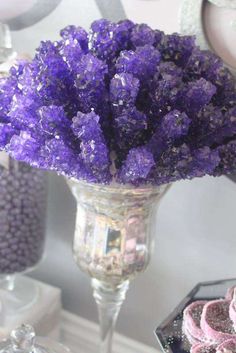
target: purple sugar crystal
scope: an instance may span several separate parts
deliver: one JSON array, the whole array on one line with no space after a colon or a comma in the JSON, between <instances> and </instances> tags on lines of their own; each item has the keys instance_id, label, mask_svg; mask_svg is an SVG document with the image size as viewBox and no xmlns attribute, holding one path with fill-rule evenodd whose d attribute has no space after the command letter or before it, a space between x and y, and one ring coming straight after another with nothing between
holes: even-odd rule
<instances>
[{"instance_id":1,"label":"purple sugar crystal","mask_svg":"<svg viewBox=\"0 0 236 353\"><path fill-rule=\"evenodd\" d=\"M134 47L141 47L147 44L152 45L153 45L156 39L155 32L146 24L138 24L133 27L131 35L131 41Z\"/></svg>"},{"instance_id":2,"label":"purple sugar crystal","mask_svg":"<svg viewBox=\"0 0 236 353\"><path fill-rule=\"evenodd\" d=\"M160 71L159 70L161 79L166 80L172 80L176 79L180 81L178 82L181 82L183 74L183 72L181 68L177 66L172 62L162 62L159 67Z\"/></svg>"},{"instance_id":3,"label":"purple sugar crystal","mask_svg":"<svg viewBox=\"0 0 236 353\"><path fill-rule=\"evenodd\" d=\"M185 79L193 81L191 80L199 79L202 77L209 80L212 75L218 68L222 66L222 62L217 55L216 55L212 52L208 50L200 50L199 48L195 48L192 53L185 67L184 71Z\"/></svg>"},{"instance_id":4,"label":"purple sugar crystal","mask_svg":"<svg viewBox=\"0 0 236 353\"><path fill-rule=\"evenodd\" d=\"M135 108L131 108L133 109L124 110L121 115L117 116L114 121L115 139L119 150L126 153L131 148L139 146L145 143L148 125L147 122L147 118L145 114L139 111Z\"/></svg>"},{"instance_id":5,"label":"purple sugar crystal","mask_svg":"<svg viewBox=\"0 0 236 353\"><path fill-rule=\"evenodd\" d=\"M8 78L0 79L0 148L6 151L15 158L41 168L51 169L65 175L90 182L109 183L113 180L136 185L150 183L157 185L183 179L189 179L207 174L214 175L228 174L236 171L235 143L236 139L236 99L235 80L230 72L216 55L208 51L201 51L195 44L193 37L175 34L167 35L144 24L136 24L128 20L114 23L105 19L92 22L89 34L82 27L68 26L61 31L61 39L55 42L47 41L41 43L32 62L20 62L11 69ZM111 165L115 167L110 174Z\"/></svg>"},{"instance_id":6,"label":"purple sugar crystal","mask_svg":"<svg viewBox=\"0 0 236 353\"><path fill-rule=\"evenodd\" d=\"M130 39L131 32L134 26L135 26L133 22L129 20L125 19L127 20L123 20L117 23L117 26L115 30L115 37L118 44L120 50L130 49L131 47L131 37Z\"/></svg>"},{"instance_id":7,"label":"purple sugar crystal","mask_svg":"<svg viewBox=\"0 0 236 353\"><path fill-rule=\"evenodd\" d=\"M106 173L108 179L109 177L109 168L110 164L109 159L109 153L101 127L99 122L100 118L93 112L85 114L78 112L76 117L73 118L72 128L75 135L80 141L80 145L81 151L80 156L83 161L87 167L91 168L92 172L99 178L101 174L103 177Z\"/></svg>"},{"instance_id":8,"label":"purple sugar crystal","mask_svg":"<svg viewBox=\"0 0 236 353\"><path fill-rule=\"evenodd\" d=\"M104 104L103 99L106 92L106 88L104 80L105 76L108 72L107 65L90 53L83 56L77 68L75 83L77 90L77 94L81 111L88 113L93 109L97 110L100 105Z\"/></svg>"},{"instance_id":9,"label":"purple sugar crystal","mask_svg":"<svg viewBox=\"0 0 236 353\"><path fill-rule=\"evenodd\" d=\"M199 143L207 145L220 146L218 145L224 144L225 141L229 141L229 139L233 139L236 133L236 107L231 109L224 114L219 111L219 108L215 107L214 110L214 114L212 115L209 114L212 108L204 110L206 111L202 113L204 118L205 114L205 120L203 122L202 131L196 130L196 139ZM204 123L206 124L204 128ZM206 121L209 120L209 122Z\"/></svg>"},{"instance_id":10,"label":"purple sugar crystal","mask_svg":"<svg viewBox=\"0 0 236 353\"><path fill-rule=\"evenodd\" d=\"M75 153L63 140L55 138L51 138L53 139L48 140L45 144L40 151L40 156L46 163L46 164L50 166L50 169L55 170L60 173L65 174L71 176L75 176L75 170L77 166L77 161L78 157Z\"/></svg>"},{"instance_id":11,"label":"purple sugar crystal","mask_svg":"<svg viewBox=\"0 0 236 353\"><path fill-rule=\"evenodd\" d=\"M195 38L192 36L182 36L176 33L173 34L165 36L161 43L158 47L160 49L162 56L163 60L168 61L172 61L179 66L184 67L188 61L190 57L195 46Z\"/></svg>"},{"instance_id":12,"label":"purple sugar crystal","mask_svg":"<svg viewBox=\"0 0 236 353\"><path fill-rule=\"evenodd\" d=\"M117 112L121 111L125 108L132 107L136 104L135 103L138 93L140 85L139 80L132 75L133 74L125 73L119 73L121 74L117 74L111 79L110 86L110 100L115 112Z\"/></svg>"},{"instance_id":13,"label":"purple sugar crystal","mask_svg":"<svg viewBox=\"0 0 236 353\"><path fill-rule=\"evenodd\" d=\"M13 128L17 129L21 130L19 129L30 131L36 131L38 128L39 117L36 111L39 107L39 104L31 97L20 94L15 94L13 98L10 109L9 116L11 120L11 124Z\"/></svg>"},{"instance_id":14,"label":"purple sugar crystal","mask_svg":"<svg viewBox=\"0 0 236 353\"><path fill-rule=\"evenodd\" d=\"M117 25L105 19L94 21L91 25L91 29L89 39L89 49L94 52L97 57L102 60L109 60L116 56L117 51L119 50L119 46L115 36L116 26Z\"/></svg>"},{"instance_id":15,"label":"purple sugar crystal","mask_svg":"<svg viewBox=\"0 0 236 353\"><path fill-rule=\"evenodd\" d=\"M146 80L150 78L156 71L161 58L159 51L150 45L146 45L142 47L138 47L135 51L130 50L128 51L122 51L119 56L116 63L116 69L118 73L125 72L132 74L141 80Z\"/></svg>"},{"instance_id":16,"label":"purple sugar crystal","mask_svg":"<svg viewBox=\"0 0 236 353\"><path fill-rule=\"evenodd\" d=\"M27 163L31 164L37 167L42 167L43 169L43 163L42 165L39 161L39 156L40 146L39 142L30 135L29 132L23 131L21 131L20 135L13 135L7 148L7 151L9 151L13 158L17 159L15 160L23 161Z\"/></svg>"},{"instance_id":17,"label":"purple sugar crystal","mask_svg":"<svg viewBox=\"0 0 236 353\"><path fill-rule=\"evenodd\" d=\"M15 133L15 131L12 127L11 125L5 124L0 123L0 148L3 149L7 146L10 141L10 140Z\"/></svg>"},{"instance_id":18,"label":"purple sugar crystal","mask_svg":"<svg viewBox=\"0 0 236 353\"><path fill-rule=\"evenodd\" d=\"M62 38L66 41L68 40L68 42L73 43L73 41L78 43L83 51L86 52L88 51L88 35L86 31L81 27L77 27L73 25L69 25L60 31L60 34Z\"/></svg>"},{"instance_id":19,"label":"purple sugar crystal","mask_svg":"<svg viewBox=\"0 0 236 353\"><path fill-rule=\"evenodd\" d=\"M197 113L197 112L210 102L213 96L216 92L216 87L208 81L203 78L199 79L199 80L191 82L184 87L180 93L179 98L179 104L189 115Z\"/></svg>"},{"instance_id":20,"label":"purple sugar crystal","mask_svg":"<svg viewBox=\"0 0 236 353\"><path fill-rule=\"evenodd\" d=\"M119 176L119 180L123 183L133 183L138 182L143 179L144 180L146 179L152 168L155 164L152 153L148 151L146 147L138 147L130 150L126 159L121 169Z\"/></svg>"},{"instance_id":21,"label":"purple sugar crystal","mask_svg":"<svg viewBox=\"0 0 236 353\"><path fill-rule=\"evenodd\" d=\"M235 140L228 143L217 148L218 152L219 152L220 162L214 171L214 175L218 176L224 174L231 174L232 170L236 170L236 140Z\"/></svg>"},{"instance_id":22,"label":"purple sugar crystal","mask_svg":"<svg viewBox=\"0 0 236 353\"><path fill-rule=\"evenodd\" d=\"M173 110L164 116L161 122L160 126L158 126L155 132L148 143L148 147L152 152L156 159L167 149L169 145L173 144L175 141L184 136L187 135L191 121L186 114L181 112L177 110Z\"/></svg>"},{"instance_id":23,"label":"purple sugar crystal","mask_svg":"<svg viewBox=\"0 0 236 353\"><path fill-rule=\"evenodd\" d=\"M64 41L61 41L60 46L59 52L63 59L67 64L69 68L71 71L76 73L79 62L84 54L83 50L77 40L69 37L69 38Z\"/></svg>"},{"instance_id":24,"label":"purple sugar crystal","mask_svg":"<svg viewBox=\"0 0 236 353\"><path fill-rule=\"evenodd\" d=\"M199 177L208 174L212 174L218 165L220 160L218 151L213 151L208 147L206 147L191 151L191 149L185 144L178 147L171 147L162 154L161 159L157 162L156 167L153 172L152 178L154 178L155 182L159 184L163 184L183 179L191 179L195 177Z\"/></svg>"},{"instance_id":25,"label":"purple sugar crystal","mask_svg":"<svg viewBox=\"0 0 236 353\"><path fill-rule=\"evenodd\" d=\"M66 116L63 107L57 106L51 105L53 106L42 106L38 111L39 119L39 123L40 127L44 133L53 136L57 138L60 138L60 134L64 134L65 135L69 133L70 129L70 122Z\"/></svg>"}]
</instances>

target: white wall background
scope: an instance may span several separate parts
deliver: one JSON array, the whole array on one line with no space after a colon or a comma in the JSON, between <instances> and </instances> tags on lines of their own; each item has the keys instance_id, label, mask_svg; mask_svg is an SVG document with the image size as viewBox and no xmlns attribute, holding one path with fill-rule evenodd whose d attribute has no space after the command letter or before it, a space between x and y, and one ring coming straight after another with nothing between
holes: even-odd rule
<instances>
[{"instance_id":1,"label":"white wall background","mask_svg":"<svg viewBox=\"0 0 236 353\"><path fill-rule=\"evenodd\" d=\"M146 273L135 280L132 285L121 313L118 324L118 331L128 336L157 347L157 343L153 333L154 329L197 282L202 281L236 276L236 219L235 215L236 203L236 185L228 179L224 178L215 179L206 177L200 180L176 183L165 197L159 210L158 229L156 236L156 247L152 262ZM62 288L63 292L63 304L66 309L92 320L96 320L96 310L92 295L88 278L79 271L73 261L71 251L75 212L75 203L63 179L51 174L49 187L48 236L45 260L32 275L37 278ZM58 8L47 18L33 27L13 33L13 42L16 49L20 52L32 52L42 38L49 39L56 39L60 28L70 23L79 24L87 28L92 20L101 17L93 0L63 0ZM155 1L133 0L122 0L129 18L139 22L146 22L155 27L169 32L178 31L177 15L181 0L163 0Z\"/></svg>"}]
</instances>

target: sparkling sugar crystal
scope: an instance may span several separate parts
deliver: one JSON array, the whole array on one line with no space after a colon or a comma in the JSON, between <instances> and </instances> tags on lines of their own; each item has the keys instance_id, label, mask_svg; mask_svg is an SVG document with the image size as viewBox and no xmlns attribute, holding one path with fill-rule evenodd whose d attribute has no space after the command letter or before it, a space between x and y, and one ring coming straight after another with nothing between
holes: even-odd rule
<instances>
[{"instance_id":1,"label":"sparkling sugar crystal","mask_svg":"<svg viewBox=\"0 0 236 353\"><path fill-rule=\"evenodd\" d=\"M162 31L154 30L145 24L136 24L129 20L125 20L114 23L103 18L92 23L88 33L81 27L71 25L61 30L61 38L57 41L42 41L37 50L32 61L21 61L12 67L7 78L0 78L0 148L6 151L15 158L41 168L56 170L59 173L91 182L106 183L113 181L124 183L132 183L136 186L146 183L158 185L182 179L189 179L207 174L212 175L230 174L236 171L235 139L236 135L236 100L235 79L219 58L209 51L202 51L196 45L193 37L176 34L165 35ZM110 170L112 164L112 176Z\"/></svg>"}]
</instances>

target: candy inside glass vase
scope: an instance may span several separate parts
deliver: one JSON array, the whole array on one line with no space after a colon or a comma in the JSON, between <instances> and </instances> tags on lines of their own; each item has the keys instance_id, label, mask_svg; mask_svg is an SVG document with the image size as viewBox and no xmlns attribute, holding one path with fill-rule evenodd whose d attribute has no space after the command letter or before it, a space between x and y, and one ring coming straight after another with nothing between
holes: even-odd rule
<instances>
[{"instance_id":1,"label":"candy inside glass vase","mask_svg":"<svg viewBox=\"0 0 236 353\"><path fill-rule=\"evenodd\" d=\"M7 316L12 314L33 302L37 296L37 289L31 281L19 275L31 271L38 263L42 257L44 248L45 232L46 208L46 174L42 171L31 167L23 163L15 161L1 153L0 156L0 296L1 308L0 323L3 324Z\"/></svg>"}]
</instances>

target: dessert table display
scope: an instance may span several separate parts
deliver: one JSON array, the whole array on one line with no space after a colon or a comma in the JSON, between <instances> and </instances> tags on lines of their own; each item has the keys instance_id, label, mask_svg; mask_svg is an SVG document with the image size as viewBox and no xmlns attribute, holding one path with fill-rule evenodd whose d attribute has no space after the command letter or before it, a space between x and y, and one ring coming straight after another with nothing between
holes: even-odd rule
<instances>
[{"instance_id":1,"label":"dessert table display","mask_svg":"<svg viewBox=\"0 0 236 353\"><path fill-rule=\"evenodd\" d=\"M41 42L33 60L21 60L11 68L9 76L0 80L0 147L13 159L44 170L53 170L66 177L77 202L77 216L73 250L76 263L91 277L95 300L98 304L101 332L101 353L111 353L112 336L118 314L131 279L146 269L150 258L155 230L156 209L161 199L172 183L182 179L190 179L206 175L217 176L230 174L236 170L236 94L234 77L217 56L209 51L201 51L192 36L167 35L144 24L136 24L128 20L115 23L102 19L93 22L88 33L82 28L71 25L62 30L60 40L55 42L47 41Z\"/></svg>"}]
</instances>

